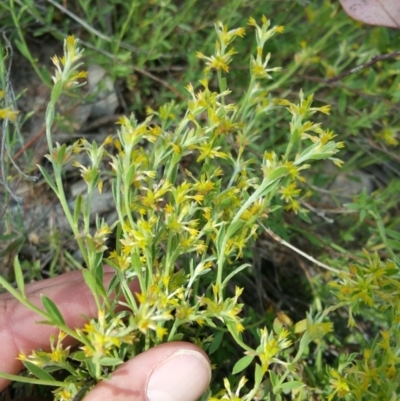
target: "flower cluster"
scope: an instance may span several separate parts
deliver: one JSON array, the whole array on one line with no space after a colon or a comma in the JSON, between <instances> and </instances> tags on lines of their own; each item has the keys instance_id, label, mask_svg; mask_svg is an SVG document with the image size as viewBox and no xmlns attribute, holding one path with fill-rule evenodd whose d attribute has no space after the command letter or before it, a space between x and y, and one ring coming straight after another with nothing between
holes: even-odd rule
<instances>
[{"instance_id":1,"label":"flower cluster","mask_svg":"<svg viewBox=\"0 0 400 401\"><path fill-rule=\"evenodd\" d=\"M106 315L104 310L98 310L98 319L92 320L85 325L83 329L77 329L76 332L82 337L86 337L86 344L82 346L82 352L85 358L89 358L95 366L100 367L103 363L109 365L114 357L115 360L113 364L117 365L124 362L118 358L114 350L119 348L123 344L132 344L135 340L134 328L126 325L120 316L114 315L112 319L106 319ZM79 354L75 353L74 357L77 358ZM100 369L96 370L100 373Z\"/></svg>"},{"instance_id":2,"label":"flower cluster","mask_svg":"<svg viewBox=\"0 0 400 401\"><path fill-rule=\"evenodd\" d=\"M61 89L68 89L80 86L79 80L87 77L87 71L77 71L81 64L77 63L82 57L83 50L79 49L77 46L77 40L72 36L68 36L64 43L64 57L53 56L51 59L56 68L55 75L51 77L55 85L60 82L61 84Z\"/></svg>"},{"instance_id":3,"label":"flower cluster","mask_svg":"<svg viewBox=\"0 0 400 401\"><path fill-rule=\"evenodd\" d=\"M398 272L396 275L396 264L392 261L382 262L379 258L377 253L371 256L365 250L364 252L368 263L364 265L360 264L351 264L348 272L344 271L339 274L338 280L331 281L330 285L339 301L341 305L346 305L349 309L349 318L348 322L349 326L356 326L356 322L353 315L359 312L364 308L373 306L382 312L386 312L394 305L398 305L400 301L400 286L398 278ZM392 310L396 321L400 321L400 309L396 308Z\"/></svg>"},{"instance_id":4,"label":"flower cluster","mask_svg":"<svg viewBox=\"0 0 400 401\"><path fill-rule=\"evenodd\" d=\"M50 341L50 352L42 351L33 351L30 355L26 355L24 352L20 352L18 359L25 363L28 362L42 368L47 366L56 365L68 367L67 359L70 353L70 347L63 348L62 342L65 338L67 334L60 332L57 337L52 334Z\"/></svg>"},{"instance_id":5,"label":"flower cluster","mask_svg":"<svg viewBox=\"0 0 400 401\"><path fill-rule=\"evenodd\" d=\"M100 145L81 140L72 145L53 145L51 131L56 101L63 90L79 85L78 80L86 75L77 71L82 53L73 37L66 38L63 58L52 58L56 68L55 85L46 118L49 157L54 170L54 181L42 167L42 173L59 198L76 238L84 260L83 276L93 294L98 310L98 316L72 334L83 343L80 349L55 363L71 373L64 387L57 390L57 398L65 400L85 388L85 380L89 378L93 383L107 377L111 371L126 360L161 342L193 337L199 345L207 346L215 339L206 328L214 330L218 325L242 348L245 355L235 366L234 375L255 362L254 387L244 397L239 394L247 385L247 379L243 376L234 392L228 379L224 381L225 389L215 400L255 400L262 393L262 381L269 377L276 393L304 387L294 371L292 363L299 359L308 344L319 339L331 330L330 323L310 319L295 326L302 339L297 355L290 362L293 332L275 322L273 332L265 328L258 331L259 345L254 350L243 341L245 324L241 316L243 288L228 286L233 277L249 265L236 262L244 257L245 251L257 236L259 226L283 201L289 210L299 211L300 184L305 181L300 172L313 160L332 159L342 144L332 141L335 134L308 120L316 112L329 113L328 106L312 107L312 96L305 98L301 91L298 105L282 99L274 100L261 86L262 78L271 78L269 73L280 69L268 67L270 55L263 56L263 46L272 36L283 31L282 27L270 27L270 22L263 16L261 26L252 18L249 23L256 31L257 51L251 62L249 87L243 98L235 105L222 72L227 73L235 51L231 46L233 41L245 33L243 28L230 30L220 22L216 23L217 39L214 56L196 55L206 63L205 75L216 69L219 89L213 89L213 80L206 77L200 81L201 87L196 90L190 83L186 88L189 95L186 111L177 119L177 106L172 102L162 106L157 110L149 109L145 120L139 123L133 115L120 118L117 136L108 138ZM267 149L259 162L250 155L250 146L257 136L254 120L275 107L285 106L292 116L289 144L284 154ZM111 179L117 219L110 226L97 216L94 230L90 217L92 195L97 189L101 194L106 168ZM72 212L64 194L61 169L72 160L87 186L87 194L78 196ZM102 284L103 268L105 264L114 269L115 275L106 289ZM51 353L33 353L27 360L38 361L55 358L56 345ZM64 364L71 358L86 375L75 377ZM90 160L90 166L84 165L74 156L84 151ZM51 310L53 319L63 320L48 299L46 308ZM275 370L277 365L284 372L278 380ZM140 287L137 293L131 293L132 282ZM116 239L110 250L108 238L112 235Z\"/></svg>"},{"instance_id":6,"label":"flower cluster","mask_svg":"<svg viewBox=\"0 0 400 401\"><path fill-rule=\"evenodd\" d=\"M209 57L200 52L196 52L196 55L198 58L206 60L206 66L205 72L207 73L213 70L229 72L229 65L232 60L232 56L237 52L232 48L228 50L226 49L237 36L242 37L245 35L245 28L240 28L228 31L228 28L219 21L215 25L216 32L218 37L216 44L216 54Z\"/></svg>"}]
</instances>

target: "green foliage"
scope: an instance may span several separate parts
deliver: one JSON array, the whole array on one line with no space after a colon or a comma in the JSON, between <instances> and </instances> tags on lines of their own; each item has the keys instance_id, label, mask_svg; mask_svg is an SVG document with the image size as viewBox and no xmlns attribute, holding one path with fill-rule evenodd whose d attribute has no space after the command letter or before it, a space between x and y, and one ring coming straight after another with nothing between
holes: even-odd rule
<instances>
[{"instance_id":1,"label":"green foliage","mask_svg":"<svg viewBox=\"0 0 400 401\"><path fill-rule=\"evenodd\" d=\"M381 328L380 332L361 349L359 354L342 355L339 361L338 368L329 370L331 384L335 391L327 399L332 400L335 394L350 400L389 399L399 392L399 372L400 362L397 356L399 351L399 298L400 294L399 287L400 280L399 273L399 266L391 261L381 262L377 254L371 256L365 251L366 264L351 264L348 272L340 272L338 280L330 283L333 288L339 302L336 307L345 306L349 309L349 319L348 323L350 327L356 326L354 315L366 315L372 312L375 324Z\"/></svg>"},{"instance_id":2,"label":"green foliage","mask_svg":"<svg viewBox=\"0 0 400 401\"><path fill-rule=\"evenodd\" d=\"M51 33L57 38L65 37L74 21L85 29L84 42L89 59L105 66L114 78L122 79L130 92L129 110L138 113L120 119L118 133L101 144L85 140L54 145L51 131L60 94L76 90L86 73L79 71L82 54L72 36L65 41L64 58L52 58L56 68L46 119L46 133L52 172L41 166L41 174L58 197L83 256L83 276L98 305L98 317L78 331L67 328L56 304L44 296L42 309L33 306L24 295L23 268L15 261L16 290L2 277L0 283L20 301L62 331L58 339L52 338L51 352L37 351L19 356L37 383L55 387L56 400L70 400L105 378L124 361L161 342L184 339L195 342L208 352L217 368L228 361L232 374L220 381L218 374L204 400L345 400L392 399L399 392L398 327L399 216L396 212L399 183L394 148L398 146L398 61L381 63L333 83L328 80L396 46L395 33L379 28L362 28L339 11L337 2L268 2L262 6L277 26L271 27L268 18L249 18L250 28L229 29L218 21L212 33L211 21L221 19L235 26L243 25L242 16L262 15L251 2L228 2L212 12L194 0L176 6L173 1L135 2L110 2L101 19L93 12L95 1L78 2L65 19L65 10L51 0L46 12L26 0L4 2L0 7L6 25L16 27L13 41L47 85L52 81L30 53L22 30L36 20L42 24L34 33L42 36L54 23L58 27ZM311 241L315 252L334 268L313 278L313 310L295 324L286 314L274 309L271 320L249 308L249 319L244 319L243 291L238 277L251 267L251 246L265 225L287 240L296 240L304 247ZM390 180L372 193L350 194L344 213L335 215L335 231L324 213L336 213L343 202L334 195L323 201L320 187L332 179L319 160L328 159L341 166L336 154L347 143L341 154L345 173L383 165L388 168ZM90 218L93 193L100 192L111 175L117 220L111 226L98 217L94 229ZM73 164L87 185L86 195L77 197L72 211L67 199L63 171ZM169 72L160 89L144 71ZM101 282L105 264L115 270L115 277L106 289ZM82 348L72 351L61 344L66 333L79 341ZM135 299L128 288L132 280L139 280L141 292ZM15 112L7 106L0 110L0 116L12 121ZM115 312L122 294L126 298L124 312ZM357 353L347 353L346 345L357 341ZM234 358L222 345L222 341L235 349ZM64 383L54 380L54 371L65 376ZM324 212L309 205L329 203ZM86 154L91 164L82 163L77 155ZM104 170L103 160L109 163L112 172ZM112 233L116 238L112 246L107 241ZM204 75L197 59L205 63Z\"/></svg>"},{"instance_id":3,"label":"green foliage","mask_svg":"<svg viewBox=\"0 0 400 401\"><path fill-rule=\"evenodd\" d=\"M274 151L266 152L258 167L252 167L260 172L251 179L247 175L246 145L252 137L247 125L265 111L257 106L262 102L260 80L269 78L267 64L270 56L263 57L264 43L283 28L277 27L269 28L269 22L264 16L260 27L253 18L248 23L256 28L257 56L251 60L251 77L247 93L239 104L228 103L227 98L231 92L221 71L227 71L234 50L231 44L237 36L243 36L244 28L229 30L220 23L216 24L218 39L213 57L197 54L207 61L206 75L212 70L217 70L220 91L211 91L207 77L201 81L202 87L196 94L191 84L187 88L191 97L181 121L166 111L168 104L157 111L149 110L149 117L141 124L133 118L121 118L118 136L114 141L109 137L100 145L80 140L71 145L53 145L51 134L55 105L62 91L79 86L78 79L86 75L78 70L81 53L73 37L66 38L63 58L52 57L56 70L53 89L46 116L47 136L50 153L47 157L53 166L54 180L47 174L43 175L57 195L79 244L86 266L84 277L96 300L100 315L74 334L85 347L71 354L57 345L57 357L43 352L19 356L22 360L44 367L48 364L73 373L66 381L75 384L78 392L83 370L96 382L109 376L108 372L130 357L160 342L185 338L195 331L197 339L206 350L212 336L206 328L216 328L219 320L245 352L259 360L255 367L254 387L245 398L250 400L259 390L261 382L271 363L276 363L279 351L290 347L289 332L278 326L275 336L264 328L260 332L260 345L254 350L243 342L240 335L244 328L239 314L242 308L238 300L243 290L237 287L233 298L226 294L227 283L247 265L239 265L232 271L232 262L242 258L245 245L257 234L257 220L265 217L269 210L276 207L273 199L284 188L294 187L297 180L301 180L300 171L309 167L308 163L316 159L333 158L341 144L333 141L331 132L309 122L308 118L316 112L329 112L329 107L312 108L312 95L305 99L301 91L298 105L279 98L274 103L286 107L292 115L291 136L285 155L277 155ZM102 187L100 161L109 157L114 176L113 191L118 218L112 228L98 218L95 233L91 233L90 223L91 194ZM79 198L72 214L66 199L62 178L62 168L72 161L88 186L86 200ZM45 296L42 301L47 317L52 324L64 330L65 323L55 304ZM108 289L102 287L103 260L116 270L116 277ZM104 259L106 237L116 227L118 232L116 248ZM286 379L293 369L288 367L285 374L272 385L276 394L289 389ZM178 174L178 166L185 156L196 158L195 164L183 174ZM315 340L315 335L304 335L295 360L299 359L308 343ZM136 299L130 294L128 286L132 279L138 280L141 290ZM116 312L119 294L126 296L126 308L134 313ZM84 151L91 161L91 166L84 166L73 159ZM66 388L56 390L56 399L64 400ZM297 192L287 192L285 197L293 203ZM75 370L70 362L78 357L80 368ZM316 323L310 318L306 328L312 331ZM111 301L110 292L116 292L117 299ZM117 153L106 149L113 143ZM225 142L236 143L233 147L227 147ZM60 362L58 353L65 354Z\"/></svg>"}]
</instances>

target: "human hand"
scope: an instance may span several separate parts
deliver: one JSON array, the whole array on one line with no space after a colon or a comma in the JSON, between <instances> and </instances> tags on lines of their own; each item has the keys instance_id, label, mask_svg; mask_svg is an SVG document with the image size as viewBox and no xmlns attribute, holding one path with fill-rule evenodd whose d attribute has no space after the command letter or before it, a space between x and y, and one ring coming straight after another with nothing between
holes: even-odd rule
<instances>
[{"instance_id":1,"label":"human hand","mask_svg":"<svg viewBox=\"0 0 400 401\"><path fill-rule=\"evenodd\" d=\"M119 367L113 372L110 380L100 382L85 396L84 401L196 401L206 389L211 379L210 363L204 352L195 345L184 342L170 342L155 347L137 356ZM56 328L38 323L42 318L29 310L8 294L1 294L0 299L0 371L17 375L23 367L22 362L16 359L20 351L30 354L32 350L40 348L49 351L49 336L59 333ZM74 271L60 276L35 283L26 286L26 293L32 303L42 308L40 295L44 294L56 303L68 326L72 328L81 328L88 319L98 316L95 301L83 279L81 271ZM113 272L104 272L105 285L111 280ZM0 378L0 392L8 385L8 381ZM64 345L74 345L73 339L66 338ZM140 291L137 284L133 284L132 292Z\"/></svg>"}]
</instances>

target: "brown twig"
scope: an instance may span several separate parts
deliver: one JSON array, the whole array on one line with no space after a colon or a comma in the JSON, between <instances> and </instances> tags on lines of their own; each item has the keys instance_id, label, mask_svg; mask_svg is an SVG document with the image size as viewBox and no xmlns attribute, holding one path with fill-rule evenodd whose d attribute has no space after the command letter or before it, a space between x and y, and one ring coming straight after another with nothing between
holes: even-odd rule
<instances>
[{"instance_id":1,"label":"brown twig","mask_svg":"<svg viewBox=\"0 0 400 401\"><path fill-rule=\"evenodd\" d=\"M341 80L341 79L359 71L368 67L380 61L395 57L400 56L400 51L395 51L397 52L393 52L386 54L375 56L368 62L348 70L334 77L330 78L325 81L328 83L332 83Z\"/></svg>"},{"instance_id":2,"label":"brown twig","mask_svg":"<svg viewBox=\"0 0 400 401\"><path fill-rule=\"evenodd\" d=\"M261 226L263 227L267 234L269 234L274 240L283 245L309 260L313 263L325 269L335 273L339 275L340 271L325 264L317 260L311 256L302 251L290 244L284 240L270 229L265 227L262 223Z\"/></svg>"}]
</instances>

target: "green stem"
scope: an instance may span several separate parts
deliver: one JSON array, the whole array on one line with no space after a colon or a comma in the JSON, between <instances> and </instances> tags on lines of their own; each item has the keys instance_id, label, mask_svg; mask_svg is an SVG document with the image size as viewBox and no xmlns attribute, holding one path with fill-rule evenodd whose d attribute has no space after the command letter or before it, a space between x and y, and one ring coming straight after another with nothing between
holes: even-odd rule
<instances>
[{"instance_id":1,"label":"green stem","mask_svg":"<svg viewBox=\"0 0 400 401\"><path fill-rule=\"evenodd\" d=\"M170 273L171 269L172 257L174 255L171 255L172 251L172 239L173 235L170 234L168 237L167 250L166 255L166 259L164 275L166 277L168 277Z\"/></svg>"},{"instance_id":2,"label":"green stem","mask_svg":"<svg viewBox=\"0 0 400 401\"><path fill-rule=\"evenodd\" d=\"M22 304L29 309L45 319L47 321L52 323L52 325L58 328L62 331L69 335L70 337L74 338L80 342L85 343L84 339L79 336L75 331L71 329L67 326L53 321L50 315L30 302L26 297L10 285L4 278L0 276L0 284L15 298Z\"/></svg>"},{"instance_id":3,"label":"green stem","mask_svg":"<svg viewBox=\"0 0 400 401\"><path fill-rule=\"evenodd\" d=\"M178 323L178 319L175 319L172 327L169 332L168 338L167 342L170 342L174 336L177 330L180 325L186 323L185 321L179 321L179 325Z\"/></svg>"},{"instance_id":4,"label":"green stem","mask_svg":"<svg viewBox=\"0 0 400 401\"><path fill-rule=\"evenodd\" d=\"M58 164L56 160L51 160L55 177L57 192L56 194L60 201L62 207L67 219L70 226L75 236L80 250L82 254L85 261L87 262L87 254L86 249L83 243L82 239L79 238L79 230L75 223L72 215L65 195L61 174L61 169ZM51 99L48 105L46 112L46 135L47 143L50 155L52 155L54 149L52 141L52 134L51 129L53 124L55 111L55 105L59 97L59 89L56 84L52 92Z\"/></svg>"},{"instance_id":5,"label":"green stem","mask_svg":"<svg viewBox=\"0 0 400 401\"><path fill-rule=\"evenodd\" d=\"M245 119L247 112L250 106L250 95L254 87L256 80L252 75L251 79L247 90L244 98L241 102L240 108L239 109L237 113L237 117L236 120L241 121Z\"/></svg>"},{"instance_id":6,"label":"green stem","mask_svg":"<svg viewBox=\"0 0 400 401\"><path fill-rule=\"evenodd\" d=\"M88 255L87 250L81 238L79 238L79 230L77 226L76 226L67 201L63 186L63 180L62 182L61 172L58 166L53 162L53 167L55 175L55 179L57 188L57 195L62 206L64 212L71 228L74 234L80 250L85 261L88 263Z\"/></svg>"},{"instance_id":7,"label":"green stem","mask_svg":"<svg viewBox=\"0 0 400 401\"><path fill-rule=\"evenodd\" d=\"M145 351L149 349L151 344L150 337L149 333L148 332L145 336L145 342L144 351Z\"/></svg>"}]
</instances>

